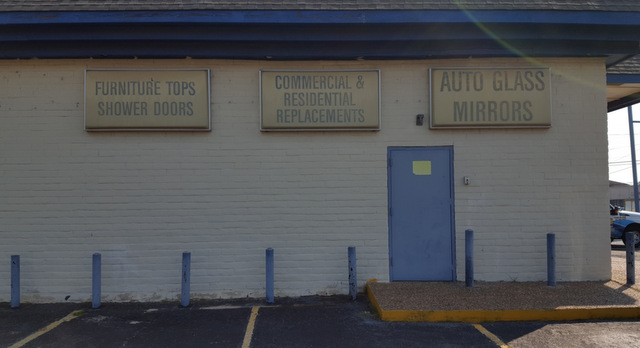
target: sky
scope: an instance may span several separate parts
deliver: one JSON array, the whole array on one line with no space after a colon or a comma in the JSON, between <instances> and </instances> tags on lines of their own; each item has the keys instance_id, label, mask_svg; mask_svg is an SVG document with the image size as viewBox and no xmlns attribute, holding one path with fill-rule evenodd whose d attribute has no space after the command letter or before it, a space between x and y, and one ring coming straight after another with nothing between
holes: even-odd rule
<instances>
[{"instance_id":1,"label":"sky","mask_svg":"<svg viewBox=\"0 0 640 348\"><path fill-rule=\"evenodd\" d=\"M609 180L630 184L633 184L633 178L631 160L631 146L629 132L629 127L628 108L624 108L608 114L609 171ZM634 123L634 128L636 155L637 163L640 159L640 123ZM640 104L637 104L632 107L633 119L635 121L640 122ZM637 176L640 178L640 168Z\"/></svg>"}]
</instances>

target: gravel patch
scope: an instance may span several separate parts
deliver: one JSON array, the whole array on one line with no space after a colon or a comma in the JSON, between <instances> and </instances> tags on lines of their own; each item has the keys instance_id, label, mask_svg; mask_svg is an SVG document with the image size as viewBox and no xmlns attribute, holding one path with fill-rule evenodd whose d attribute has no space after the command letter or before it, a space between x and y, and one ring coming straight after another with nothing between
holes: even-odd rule
<instances>
[{"instance_id":1,"label":"gravel patch","mask_svg":"<svg viewBox=\"0 0 640 348\"><path fill-rule=\"evenodd\" d=\"M626 261L624 251L612 250L612 279L608 281L558 282L555 287L548 286L546 281L542 282L489 282L475 281L473 287L466 287L464 282L396 282L386 283L370 282L369 286L382 310L410 310L433 311L470 310L518 310L598 307L640 307L640 286L636 284L632 286L626 285ZM640 277L636 276L639 283Z\"/></svg>"},{"instance_id":2,"label":"gravel patch","mask_svg":"<svg viewBox=\"0 0 640 348\"><path fill-rule=\"evenodd\" d=\"M640 306L640 292L616 282L568 282L558 283L556 287L547 286L545 282L476 282L473 287L466 287L464 282L404 282L382 283L373 282L369 284L382 310L502 310L525 309L550 309L601 306Z\"/></svg>"}]
</instances>

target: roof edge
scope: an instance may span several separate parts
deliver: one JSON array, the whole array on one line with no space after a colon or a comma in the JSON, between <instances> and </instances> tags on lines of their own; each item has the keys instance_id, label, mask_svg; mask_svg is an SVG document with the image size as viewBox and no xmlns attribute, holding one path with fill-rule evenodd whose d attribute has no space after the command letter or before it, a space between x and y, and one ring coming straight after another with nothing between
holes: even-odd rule
<instances>
[{"instance_id":1,"label":"roof edge","mask_svg":"<svg viewBox=\"0 0 640 348\"><path fill-rule=\"evenodd\" d=\"M172 23L195 24L199 23L260 24L270 23L289 24L352 24L356 23L371 24L416 23L515 23L560 24L619 25L637 25L640 21L640 12L602 11L563 11L547 10L541 11L519 10L474 10L470 11L460 10L179 10L175 11L155 10L144 10L142 11L54 11L16 12L0 12L0 24L5 25L28 24L139 23Z\"/></svg>"}]
</instances>

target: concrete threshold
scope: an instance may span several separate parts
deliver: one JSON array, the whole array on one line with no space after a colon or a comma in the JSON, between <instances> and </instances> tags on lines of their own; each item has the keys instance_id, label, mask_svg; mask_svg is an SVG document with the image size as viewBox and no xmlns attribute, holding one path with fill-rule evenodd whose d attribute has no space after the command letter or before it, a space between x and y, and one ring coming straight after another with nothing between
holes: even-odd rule
<instances>
[{"instance_id":1,"label":"concrete threshold","mask_svg":"<svg viewBox=\"0 0 640 348\"><path fill-rule=\"evenodd\" d=\"M508 321L558 321L640 319L640 287L630 286L614 281L560 282L555 286L549 286L544 282L475 282L473 287L466 287L464 282L393 282L385 283L369 280L366 286L367 296L383 321L430 322L466 322L470 323Z\"/></svg>"}]
</instances>

